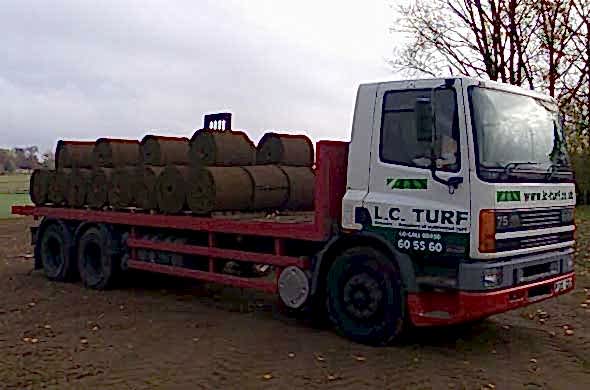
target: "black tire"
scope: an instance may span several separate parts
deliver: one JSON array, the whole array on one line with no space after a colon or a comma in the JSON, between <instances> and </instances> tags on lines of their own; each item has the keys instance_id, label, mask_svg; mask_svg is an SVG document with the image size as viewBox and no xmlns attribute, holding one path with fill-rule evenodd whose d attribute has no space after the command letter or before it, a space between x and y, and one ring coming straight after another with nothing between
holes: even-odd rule
<instances>
[{"instance_id":1,"label":"black tire","mask_svg":"<svg viewBox=\"0 0 590 390\"><path fill-rule=\"evenodd\" d=\"M398 268L395 263L382 253L370 247L359 247L346 250L334 261L328 273L326 287L328 313L331 321L340 334L356 342L373 345L384 345L391 342L403 332L405 320L405 296Z\"/></svg>"},{"instance_id":2,"label":"black tire","mask_svg":"<svg viewBox=\"0 0 590 390\"><path fill-rule=\"evenodd\" d=\"M78 241L77 248L77 259L80 276L85 286L92 289L102 290L111 287L120 268L120 255L117 244L113 239L108 229L104 227L91 227L82 234Z\"/></svg>"},{"instance_id":3,"label":"black tire","mask_svg":"<svg viewBox=\"0 0 590 390\"><path fill-rule=\"evenodd\" d=\"M72 253L72 239L71 234L65 225L58 222L54 222L41 227L39 232L40 236L35 249L36 254L47 278L52 281L65 282L72 281L75 277L75 273L76 269Z\"/></svg>"}]
</instances>

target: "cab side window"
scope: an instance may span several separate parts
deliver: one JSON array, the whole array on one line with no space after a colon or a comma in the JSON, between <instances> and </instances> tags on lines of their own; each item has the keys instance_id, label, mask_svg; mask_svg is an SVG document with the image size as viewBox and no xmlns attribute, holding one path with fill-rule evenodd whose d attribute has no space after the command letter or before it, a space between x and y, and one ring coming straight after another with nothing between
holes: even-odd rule
<instances>
[{"instance_id":1,"label":"cab side window","mask_svg":"<svg viewBox=\"0 0 590 390\"><path fill-rule=\"evenodd\" d=\"M385 93L384 97L381 124L380 147L380 157L383 162L421 168L429 168L431 164L431 154L432 142L428 141L420 141L417 136L414 109L416 98L431 98L431 90L407 90L405 91L390 91ZM440 89L435 92L434 107L436 118L436 126L437 136L435 148L438 152L436 162L438 169L455 172L460 169L458 115L455 90L451 89Z\"/></svg>"}]
</instances>

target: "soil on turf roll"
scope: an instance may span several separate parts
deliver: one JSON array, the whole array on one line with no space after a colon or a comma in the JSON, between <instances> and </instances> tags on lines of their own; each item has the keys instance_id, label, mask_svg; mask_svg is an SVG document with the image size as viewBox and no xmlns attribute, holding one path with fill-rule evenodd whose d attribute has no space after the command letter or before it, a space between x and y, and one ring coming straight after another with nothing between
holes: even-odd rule
<instances>
[{"instance_id":1,"label":"soil on turf roll","mask_svg":"<svg viewBox=\"0 0 590 390\"><path fill-rule=\"evenodd\" d=\"M112 173L111 180L108 192L108 204L114 208L119 209L134 206L135 193L137 190L137 186L139 179L137 176L137 167L121 167L119 168L115 168Z\"/></svg>"},{"instance_id":2,"label":"soil on turf roll","mask_svg":"<svg viewBox=\"0 0 590 390\"><path fill-rule=\"evenodd\" d=\"M111 180L113 169L109 168L99 168L94 169L91 174L87 196L87 203L89 207L99 209L108 205L108 195L111 184Z\"/></svg>"},{"instance_id":3,"label":"soil on turf roll","mask_svg":"<svg viewBox=\"0 0 590 390\"><path fill-rule=\"evenodd\" d=\"M178 165L167 165L159 176L156 184L157 188L156 189L158 208L162 213L171 214L177 214L184 210L186 205L186 198L189 182L188 178L190 167Z\"/></svg>"},{"instance_id":4,"label":"soil on turf roll","mask_svg":"<svg viewBox=\"0 0 590 390\"><path fill-rule=\"evenodd\" d=\"M304 211L313 210L314 206L315 180L315 176L313 170L307 167L279 166L279 167L285 174L288 181L288 200L283 206L284 209L299 211Z\"/></svg>"},{"instance_id":5,"label":"soil on turf roll","mask_svg":"<svg viewBox=\"0 0 590 390\"><path fill-rule=\"evenodd\" d=\"M31 200L35 205L42 205L47 203L48 201L49 184L52 177L56 172L44 169L35 169L32 174L30 179L30 183L29 192Z\"/></svg>"},{"instance_id":6,"label":"soil on turf roll","mask_svg":"<svg viewBox=\"0 0 590 390\"><path fill-rule=\"evenodd\" d=\"M94 167L103 167L112 168L137 165L140 160L140 145L138 140L101 138L97 140L92 153Z\"/></svg>"},{"instance_id":7,"label":"soil on turf roll","mask_svg":"<svg viewBox=\"0 0 590 390\"><path fill-rule=\"evenodd\" d=\"M95 142L79 141L69 141L59 140L57 146L55 155L56 169L69 168L77 168L88 169L92 168L93 163L93 159L92 155Z\"/></svg>"},{"instance_id":8,"label":"soil on turf roll","mask_svg":"<svg viewBox=\"0 0 590 390\"><path fill-rule=\"evenodd\" d=\"M288 197L289 185L287 177L283 171L278 166L270 165L258 165L256 166L242 167L250 176L252 180L253 190L253 195L252 208L255 210L273 210L280 209L286 202Z\"/></svg>"},{"instance_id":9,"label":"soil on turf roll","mask_svg":"<svg viewBox=\"0 0 590 390\"><path fill-rule=\"evenodd\" d=\"M191 211L196 214L206 214L216 211L246 211L252 209L253 193L252 179L248 173L241 167L192 167L190 173L189 190L187 196L187 204Z\"/></svg>"},{"instance_id":10,"label":"soil on turf roll","mask_svg":"<svg viewBox=\"0 0 590 390\"><path fill-rule=\"evenodd\" d=\"M143 164L157 166L163 166L171 164L176 165L185 165L189 164L189 142L188 138L173 137L169 137L153 135L146 135L141 142L141 156Z\"/></svg>"},{"instance_id":11,"label":"soil on turf roll","mask_svg":"<svg viewBox=\"0 0 590 390\"><path fill-rule=\"evenodd\" d=\"M146 165L137 168L136 175L138 180L135 192L135 203L137 207L147 210L156 210L158 207L157 198L157 183L158 177L164 169L163 167L150 166Z\"/></svg>"},{"instance_id":12,"label":"soil on turf roll","mask_svg":"<svg viewBox=\"0 0 590 390\"><path fill-rule=\"evenodd\" d=\"M254 165L256 157L256 149L253 143L244 132L238 131L219 131L206 129L202 129L195 132L190 142L190 160L193 165L220 166L239 166Z\"/></svg>"},{"instance_id":13,"label":"soil on turf roll","mask_svg":"<svg viewBox=\"0 0 590 390\"><path fill-rule=\"evenodd\" d=\"M66 168L54 171L54 175L50 177L48 189L48 202L58 206L64 205L65 201L65 196L66 190L68 186L68 179L72 169Z\"/></svg>"},{"instance_id":14,"label":"soil on turf roll","mask_svg":"<svg viewBox=\"0 0 590 390\"><path fill-rule=\"evenodd\" d=\"M313 146L309 138L303 135L298 135L271 133L267 133L262 138L258 144L256 162L258 164L278 164L292 166L312 166L314 161Z\"/></svg>"},{"instance_id":15,"label":"soil on turf roll","mask_svg":"<svg viewBox=\"0 0 590 390\"><path fill-rule=\"evenodd\" d=\"M67 206L75 208L83 207L86 203L90 180L92 171L88 169L72 169L68 175L67 182L67 186L64 191L65 202Z\"/></svg>"}]
</instances>

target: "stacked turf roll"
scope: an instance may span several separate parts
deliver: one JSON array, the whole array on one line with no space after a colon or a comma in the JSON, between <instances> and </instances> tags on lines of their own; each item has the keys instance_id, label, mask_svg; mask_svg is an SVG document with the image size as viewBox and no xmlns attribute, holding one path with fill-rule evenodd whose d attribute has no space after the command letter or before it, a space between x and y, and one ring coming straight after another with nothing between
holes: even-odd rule
<instances>
[{"instance_id":1,"label":"stacked turf roll","mask_svg":"<svg viewBox=\"0 0 590 390\"><path fill-rule=\"evenodd\" d=\"M313 144L306 136L275 133L266 133L256 147L243 131L196 130L191 138L148 135L141 140L101 138L94 142L78 141L59 141L56 150L56 170L35 170L31 176L30 195L34 204L64 207L100 209L109 208L117 210L131 207L166 214L191 213L204 216L217 211L266 211L271 212L285 210L303 211L313 209L315 185Z\"/></svg>"}]
</instances>

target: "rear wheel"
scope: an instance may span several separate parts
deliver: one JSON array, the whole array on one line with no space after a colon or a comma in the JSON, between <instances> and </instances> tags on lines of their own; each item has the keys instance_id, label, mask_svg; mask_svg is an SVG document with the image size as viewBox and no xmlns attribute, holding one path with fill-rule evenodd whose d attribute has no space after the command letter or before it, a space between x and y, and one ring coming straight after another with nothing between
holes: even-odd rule
<instances>
[{"instance_id":1,"label":"rear wheel","mask_svg":"<svg viewBox=\"0 0 590 390\"><path fill-rule=\"evenodd\" d=\"M108 229L93 227L85 231L79 239L77 247L77 257L80 276L85 286L94 289L105 289L111 286L120 265L120 257L116 249L115 244Z\"/></svg>"},{"instance_id":2,"label":"rear wheel","mask_svg":"<svg viewBox=\"0 0 590 390\"><path fill-rule=\"evenodd\" d=\"M46 275L49 280L63 282L73 280L75 273L75 265L72 256L72 243L71 234L65 226L57 222L44 226L40 231L40 238L36 248L37 255Z\"/></svg>"},{"instance_id":3,"label":"rear wheel","mask_svg":"<svg viewBox=\"0 0 590 390\"><path fill-rule=\"evenodd\" d=\"M387 344L401 334L405 318L405 304L402 285L398 269L395 264L382 253L370 247L358 247L346 250L336 259L328 274L327 284L327 303L330 319L340 333L346 337L361 343L377 345Z\"/></svg>"}]
</instances>

